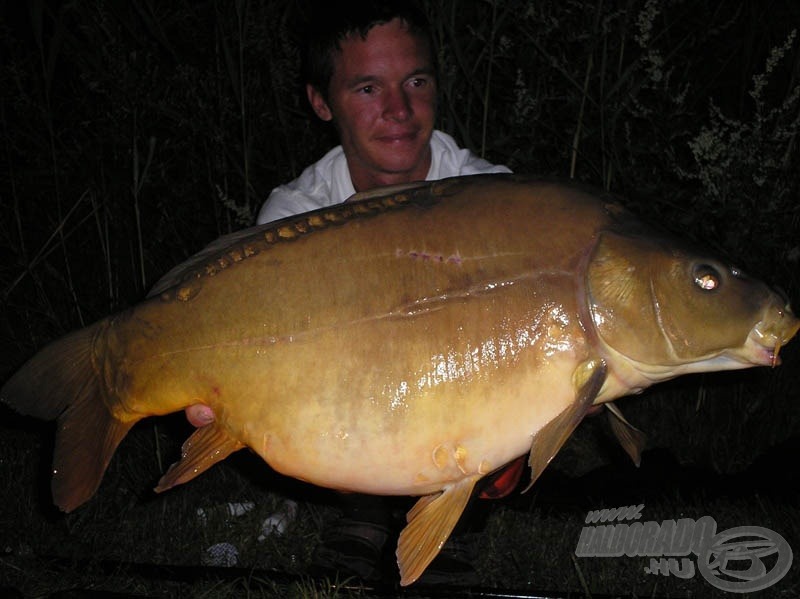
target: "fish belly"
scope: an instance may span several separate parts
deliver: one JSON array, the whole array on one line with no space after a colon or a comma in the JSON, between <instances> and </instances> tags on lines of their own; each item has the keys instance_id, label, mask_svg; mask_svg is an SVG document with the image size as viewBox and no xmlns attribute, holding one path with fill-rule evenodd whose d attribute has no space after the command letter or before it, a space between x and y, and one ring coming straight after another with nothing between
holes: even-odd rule
<instances>
[{"instance_id":1,"label":"fish belly","mask_svg":"<svg viewBox=\"0 0 800 599\"><path fill-rule=\"evenodd\" d=\"M251 329L245 332L223 327L186 343L190 330L172 331L159 311L162 330L146 344L141 344L144 312L136 319L138 346L125 352L132 367L125 409L149 413L173 411L194 403L210 404L230 435L250 447L279 472L326 487L376 494L427 494L468 475L489 473L529 450L533 434L575 400L572 372L587 354L574 306L565 300L556 302L546 288L569 289L569 281L528 275L510 284L455 297L442 297L411 310L396 310L320 324L295 334L259 336Z\"/></svg>"}]
</instances>

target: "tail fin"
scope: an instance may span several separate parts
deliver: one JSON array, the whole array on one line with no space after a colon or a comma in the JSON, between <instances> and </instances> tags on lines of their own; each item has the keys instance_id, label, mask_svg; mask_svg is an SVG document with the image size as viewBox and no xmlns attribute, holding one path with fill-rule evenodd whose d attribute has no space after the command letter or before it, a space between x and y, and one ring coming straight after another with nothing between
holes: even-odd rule
<instances>
[{"instance_id":1,"label":"tail fin","mask_svg":"<svg viewBox=\"0 0 800 599\"><path fill-rule=\"evenodd\" d=\"M47 420L58 419L53 465L52 491L55 504L65 512L70 512L88 500L96 491L115 449L136 421L123 422L113 417L103 400L102 381L92 365L92 343L99 323L75 332L50 344L28 361L0 390L0 400L18 412Z\"/></svg>"}]
</instances>

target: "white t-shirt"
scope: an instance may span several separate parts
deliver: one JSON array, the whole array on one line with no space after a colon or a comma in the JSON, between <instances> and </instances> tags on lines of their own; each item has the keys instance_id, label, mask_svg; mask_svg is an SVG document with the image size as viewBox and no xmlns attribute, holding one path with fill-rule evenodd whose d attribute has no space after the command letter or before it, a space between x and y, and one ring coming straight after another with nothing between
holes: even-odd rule
<instances>
[{"instance_id":1,"label":"white t-shirt","mask_svg":"<svg viewBox=\"0 0 800 599\"><path fill-rule=\"evenodd\" d=\"M298 178L288 183L275 188L261 208L257 218L257 224L262 224L300 213L340 203L355 193L343 149L341 144L328 152L322 159L306 168ZM434 129L431 139L431 164L425 180L435 180L455 176L494 173L507 173L512 172L506 166L493 164L475 155L467 149L459 148L452 136Z\"/></svg>"}]
</instances>

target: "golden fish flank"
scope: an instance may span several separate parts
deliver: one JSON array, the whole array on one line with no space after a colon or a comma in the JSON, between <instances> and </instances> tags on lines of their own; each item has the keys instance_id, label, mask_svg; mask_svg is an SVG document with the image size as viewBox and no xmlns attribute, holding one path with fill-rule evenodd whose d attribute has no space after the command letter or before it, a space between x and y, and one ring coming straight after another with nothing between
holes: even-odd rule
<instances>
[{"instance_id":1,"label":"golden fish flank","mask_svg":"<svg viewBox=\"0 0 800 599\"><path fill-rule=\"evenodd\" d=\"M564 351L569 348L570 341L562 331L566 320L556 306L548 314L550 326L544 327L539 324L545 320L539 316L532 318L530 326L507 332L501 337L483 339L480 347L467 347L462 353L452 348L448 353L431 356L429 364L409 380L401 380L394 386L385 385L381 396L389 398L389 407L393 410L407 406L407 401L427 389L443 383L460 381L467 382L489 369L497 367L499 363L514 363L524 349L537 348L536 358L543 360L559 351Z\"/></svg>"},{"instance_id":2,"label":"golden fish flank","mask_svg":"<svg viewBox=\"0 0 800 599\"><path fill-rule=\"evenodd\" d=\"M186 482L236 450L248 446L283 474L335 489L369 493L421 495L399 540L397 557L403 584L413 583L437 553L481 478L529 451L532 484L593 404L604 403L683 373L777 365L779 349L793 337L800 324L781 295L707 254L650 231L624 210L578 189L517 176L495 175L446 180L371 192L356 201L226 236L166 275L142 304L54 342L31 359L2 389L2 400L21 412L58 421L52 486L55 503L68 512L91 498L118 443L138 419L181 410L196 402L212 407L217 421L196 431L184 445L181 459L159 481L158 491ZM612 429L635 461L644 437L608 402Z\"/></svg>"}]
</instances>

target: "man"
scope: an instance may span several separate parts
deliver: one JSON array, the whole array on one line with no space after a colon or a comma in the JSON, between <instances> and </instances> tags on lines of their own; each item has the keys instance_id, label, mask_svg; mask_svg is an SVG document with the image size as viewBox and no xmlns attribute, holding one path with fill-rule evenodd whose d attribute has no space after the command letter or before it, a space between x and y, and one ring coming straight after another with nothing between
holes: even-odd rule
<instances>
[{"instance_id":1,"label":"man","mask_svg":"<svg viewBox=\"0 0 800 599\"><path fill-rule=\"evenodd\" d=\"M315 15L304 58L305 93L316 116L334 125L341 143L304 171L298 178L273 190L258 214L257 222L261 224L347 200L353 194L386 185L472 174L511 172L506 167L493 165L458 146L450 136L434 129L437 85L433 46L426 20L408 1L379 0L369 1L326 2ZM391 511L386 499L350 495L343 504L344 517L328 530L312 560L316 573L354 575L367 580L379 576L379 562L390 533ZM429 568L428 582L474 583L475 573L456 534ZM186 414L192 424L200 427L213 421L213 413L204 405L187 407ZM443 573L436 580L437 560Z\"/></svg>"},{"instance_id":2,"label":"man","mask_svg":"<svg viewBox=\"0 0 800 599\"><path fill-rule=\"evenodd\" d=\"M451 137L433 128L436 110L436 76L432 43L424 18L405 1L328 3L335 7L320 18L305 57L306 94L314 112L322 120L332 122L342 143L305 170L299 178L274 190L260 211L257 222L261 224L298 213L342 202L354 193L386 185L481 173L511 172L506 167L493 165L458 147Z\"/></svg>"}]
</instances>

